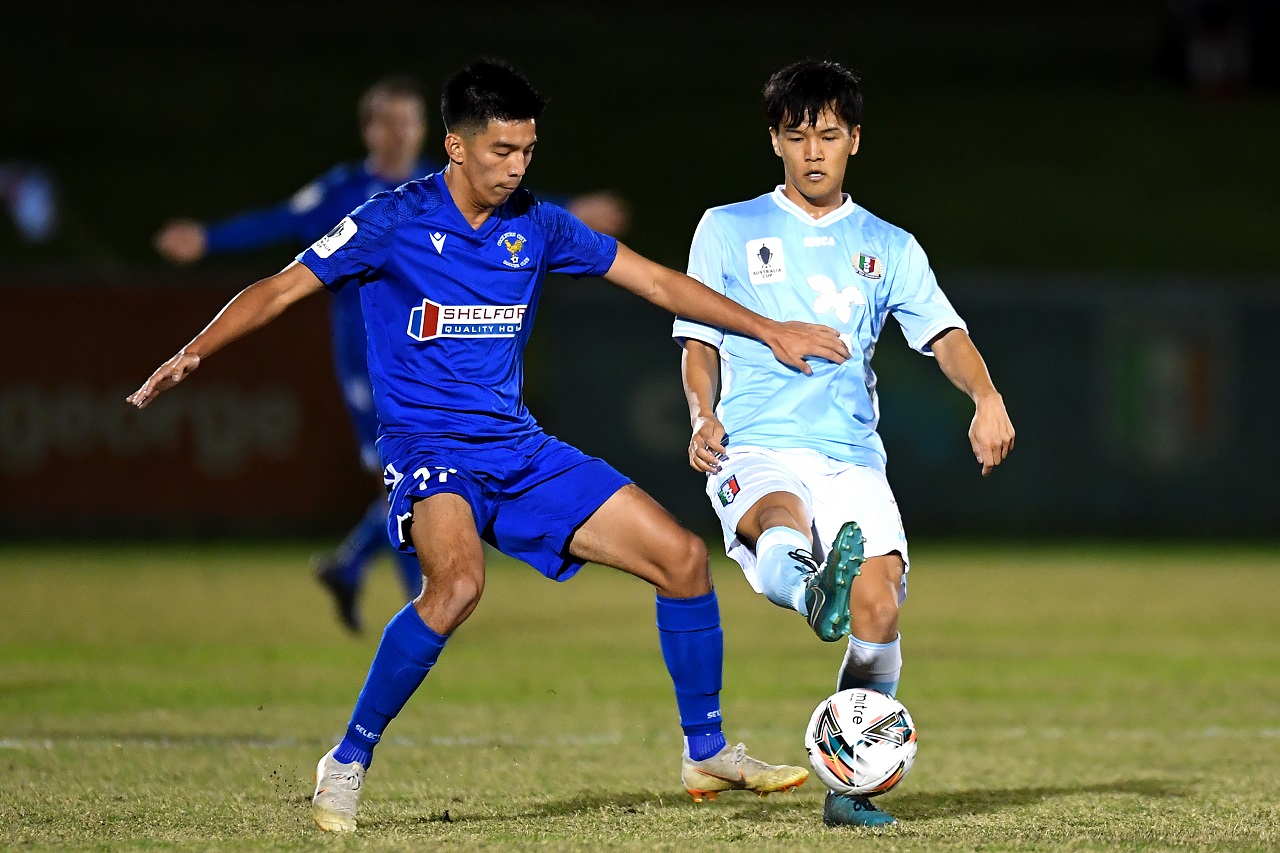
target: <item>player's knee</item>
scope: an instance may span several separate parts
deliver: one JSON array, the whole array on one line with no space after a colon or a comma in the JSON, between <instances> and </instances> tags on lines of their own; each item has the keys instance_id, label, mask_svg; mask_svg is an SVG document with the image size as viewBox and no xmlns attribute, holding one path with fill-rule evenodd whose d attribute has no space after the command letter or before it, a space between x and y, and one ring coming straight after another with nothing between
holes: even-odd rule
<instances>
[{"instance_id":1,"label":"player's knee","mask_svg":"<svg viewBox=\"0 0 1280 853\"><path fill-rule=\"evenodd\" d=\"M877 590L876 594L851 597L851 619L857 630L858 636L873 642L890 642L897 634L898 613L899 609L896 595L890 595L881 590Z\"/></svg>"},{"instance_id":2,"label":"player's knee","mask_svg":"<svg viewBox=\"0 0 1280 853\"><path fill-rule=\"evenodd\" d=\"M670 591L682 596L691 596L705 593L710 587L709 561L706 543L699 537L688 531L682 530L679 542L673 543L672 556L662 568L663 586Z\"/></svg>"},{"instance_id":3,"label":"player's knee","mask_svg":"<svg viewBox=\"0 0 1280 853\"><path fill-rule=\"evenodd\" d=\"M480 599L484 586L483 565L476 566L472 560L458 558L432 561L432 565L424 567L424 583L420 598L434 599L447 606L449 610L470 611Z\"/></svg>"}]
</instances>

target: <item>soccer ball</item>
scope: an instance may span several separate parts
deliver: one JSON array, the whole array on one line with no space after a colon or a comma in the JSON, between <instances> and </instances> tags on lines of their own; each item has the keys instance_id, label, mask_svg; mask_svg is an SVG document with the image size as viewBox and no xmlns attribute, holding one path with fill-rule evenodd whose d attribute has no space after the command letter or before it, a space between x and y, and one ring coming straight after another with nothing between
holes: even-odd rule
<instances>
[{"instance_id":1,"label":"soccer ball","mask_svg":"<svg viewBox=\"0 0 1280 853\"><path fill-rule=\"evenodd\" d=\"M813 769L825 785L839 793L866 796L882 794L896 786L907 774L913 765L917 748L916 728L907 709L894 698L873 690L857 688L838 692L821 702L813 713L805 733L805 743Z\"/></svg>"}]
</instances>

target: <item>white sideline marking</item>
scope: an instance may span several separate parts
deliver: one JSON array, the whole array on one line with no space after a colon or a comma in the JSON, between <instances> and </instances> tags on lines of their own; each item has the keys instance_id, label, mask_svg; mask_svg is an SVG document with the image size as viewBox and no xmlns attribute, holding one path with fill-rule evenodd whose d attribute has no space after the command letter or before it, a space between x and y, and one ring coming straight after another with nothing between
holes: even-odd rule
<instances>
[{"instance_id":1,"label":"white sideline marking","mask_svg":"<svg viewBox=\"0 0 1280 853\"><path fill-rule=\"evenodd\" d=\"M200 736L189 738L148 738L91 736L66 738L0 738L0 749L23 750L47 750L70 747L122 747L126 745L143 749L170 750L221 747L280 749L318 744L316 740ZM1280 728L1247 729L1215 726L1178 732L1145 728L1137 729L1109 729L1102 733L1083 728L1069 729L1051 727L1039 728L1018 727L1006 729L952 729L932 730L929 737L961 737L971 739L997 735L1001 738L1056 739L1086 735L1116 740L1166 740L1171 737L1194 738L1244 738L1267 739L1280 738ZM619 744L624 739L618 734L570 734L530 739L478 736L434 736L420 742L408 737L391 737L386 742L407 747L423 745L448 748L554 746L593 746ZM736 734L751 736L751 731L743 729Z\"/></svg>"},{"instance_id":2,"label":"white sideline marking","mask_svg":"<svg viewBox=\"0 0 1280 853\"><path fill-rule=\"evenodd\" d=\"M311 745L320 742L293 738L276 739L235 737L199 736L189 738L111 737L92 736L64 738L0 738L0 749L33 750L72 747L130 747L161 750L218 747L242 747L275 749ZM421 745L470 748L492 746L510 747L533 746L583 746L612 745L622 742L618 734L563 734L554 737L524 738L474 736L433 736L421 742ZM392 737L385 741L399 746L414 747L420 745L419 740L403 737Z\"/></svg>"}]
</instances>

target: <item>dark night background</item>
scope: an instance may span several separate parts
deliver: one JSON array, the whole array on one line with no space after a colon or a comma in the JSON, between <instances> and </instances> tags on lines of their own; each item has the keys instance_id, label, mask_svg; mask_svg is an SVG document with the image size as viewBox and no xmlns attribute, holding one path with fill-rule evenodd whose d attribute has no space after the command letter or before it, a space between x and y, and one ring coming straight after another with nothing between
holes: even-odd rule
<instances>
[{"instance_id":1,"label":"dark night background","mask_svg":"<svg viewBox=\"0 0 1280 853\"><path fill-rule=\"evenodd\" d=\"M0 214L0 294L54 289L76 310L75 290L146 286L158 295L146 325L158 343L134 384L196 329L165 327L165 305L191 289L226 296L290 260L293 246L206 260L194 271L169 268L151 250L150 237L170 217L212 219L283 199L333 164L363 156L354 113L359 93L386 73L413 73L435 103L442 78L478 54L504 58L523 70L550 99L528 185L558 192L611 188L633 207L629 246L679 269L703 209L768 192L782 177L762 120L759 90L771 72L798 57L835 58L862 75L867 102L862 145L845 186L856 202L916 234L986 357L1019 431L1019 450L989 482L977 477L964 435L971 406L889 329L876 357L890 473L911 531L1040 535L1185 532L1192 523L1223 532L1273 534L1280 516L1275 490L1279 360L1269 343L1280 309L1280 220L1275 139L1280 126L1280 14L1275 3L889 4L638 6L235 3L32 4L0 10L5 107L0 114L0 163L40 169L56 186L58 224L47 240L25 240L11 218ZM550 282L529 357L529 402L549 429L614 462L700 530L714 529L697 477L682 463L687 431L667 317L600 282ZM11 299L6 328L15 354L58 333L47 317L19 317ZM328 517L342 518L367 497L334 495ZM24 366L8 358L0 382L29 385ZM132 331L108 326L97 340L73 343L90 351ZM442 134L433 109L426 153L438 157ZM52 522L35 512L22 523L49 530ZM12 429L24 417L0 411L0 427ZM245 519L226 518L225 530L254 530Z\"/></svg>"}]
</instances>

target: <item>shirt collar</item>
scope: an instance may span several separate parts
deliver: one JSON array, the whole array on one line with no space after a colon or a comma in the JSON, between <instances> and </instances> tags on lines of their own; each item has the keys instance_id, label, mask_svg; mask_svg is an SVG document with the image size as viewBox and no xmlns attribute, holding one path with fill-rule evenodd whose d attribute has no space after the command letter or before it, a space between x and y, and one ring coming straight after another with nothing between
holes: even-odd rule
<instances>
[{"instance_id":1,"label":"shirt collar","mask_svg":"<svg viewBox=\"0 0 1280 853\"><path fill-rule=\"evenodd\" d=\"M795 216L810 226L825 227L841 220L854 212L856 206L848 194L842 194L843 202L838 208L818 218L814 218L789 199L784 193L783 185L778 185L771 195L775 203L783 210Z\"/></svg>"}]
</instances>

